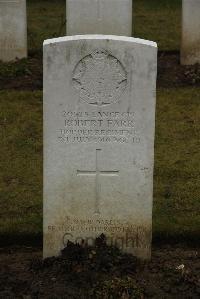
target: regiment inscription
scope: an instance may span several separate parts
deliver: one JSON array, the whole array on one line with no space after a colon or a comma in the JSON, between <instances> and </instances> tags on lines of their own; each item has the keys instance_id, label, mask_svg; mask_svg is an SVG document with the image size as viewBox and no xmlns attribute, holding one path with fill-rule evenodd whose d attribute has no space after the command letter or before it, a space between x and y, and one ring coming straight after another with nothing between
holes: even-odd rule
<instances>
[{"instance_id":1,"label":"regiment inscription","mask_svg":"<svg viewBox=\"0 0 200 299\"><path fill-rule=\"evenodd\" d=\"M111 142L122 143L139 143L140 141L139 129L137 127L135 121L135 112L112 112L100 111L91 113L89 112L85 112L61 111L62 119L62 126L58 130L58 137L59 141L63 143L88 142L94 142L107 143Z\"/></svg>"}]
</instances>

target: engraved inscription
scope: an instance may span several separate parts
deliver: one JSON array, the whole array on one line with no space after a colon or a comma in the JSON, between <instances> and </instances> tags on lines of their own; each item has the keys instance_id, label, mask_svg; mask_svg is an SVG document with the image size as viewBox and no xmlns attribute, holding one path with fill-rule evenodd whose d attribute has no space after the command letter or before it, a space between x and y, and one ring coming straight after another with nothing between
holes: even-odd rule
<instances>
[{"instance_id":1,"label":"engraved inscription","mask_svg":"<svg viewBox=\"0 0 200 299\"><path fill-rule=\"evenodd\" d=\"M131 111L129 112L109 111L98 111L94 112L82 111L83 112L67 111L67 109L62 112L62 118L63 123L62 127L58 129L58 139L63 143L88 143L92 142L99 143L109 143L132 144L136 144L140 143L141 139L139 133L136 123L135 116L135 112Z\"/></svg>"},{"instance_id":2,"label":"engraved inscription","mask_svg":"<svg viewBox=\"0 0 200 299\"><path fill-rule=\"evenodd\" d=\"M3 38L0 38L0 45L1 51L10 50L16 50L14 49L18 48L17 41L14 37L7 37Z\"/></svg>"},{"instance_id":3,"label":"engraved inscription","mask_svg":"<svg viewBox=\"0 0 200 299\"><path fill-rule=\"evenodd\" d=\"M59 225L48 225L48 231L56 233L63 232L63 242L66 247L67 242L70 241L83 244L83 240L82 233L86 233L88 234L84 241L85 241L87 245L87 241L95 241L93 233L105 234L109 245L114 245L124 249L129 247L134 248L149 248L150 246L151 232L150 228L143 224L134 225L128 221L124 220L116 219L106 219L102 218L94 219L83 219L72 217L67 216L65 221Z\"/></svg>"},{"instance_id":4,"label":"engraved inscription","mask_svg":"<svg viewBox=\"0 0 200 299\"><path fill-rule=\"evenodd\" d=\"M101 151L101 149L96 149L96 168L94 171L84 170L77 170L77 175L80 176L95 176L95 192L96 196L95 203L95 212L96 214L100 214L99 204L100 198L100 180L99 182L100 176L117 176L119 175L119 171L115 170L110 170L112 171L106 170L108 171L102 171L100 170L99 155Z\"/></svg>"},{"instance_id":5,"label":"engraved inscription","mask_svg":"<svg viewBox=\"0 0 200 299\"><path fill-rule=\"evenodd\" d=\"M75 87L79 90L80 95L80 99L91 105L102 106L107 105L118 102L127 85L127 74L121 62L115 57L106 51L101 49L95 51L81 59L74 69L73 75L72 79Z\"/></svg>"}]
</instances>

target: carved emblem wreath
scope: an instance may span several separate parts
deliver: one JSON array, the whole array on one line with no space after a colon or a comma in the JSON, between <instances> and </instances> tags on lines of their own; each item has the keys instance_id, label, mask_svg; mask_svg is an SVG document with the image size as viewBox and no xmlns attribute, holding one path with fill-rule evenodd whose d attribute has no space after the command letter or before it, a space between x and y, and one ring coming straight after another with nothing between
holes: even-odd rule
<instances>
[{"instance_id":1,"label":"carved emblem wreath","mask_svg":"<svg viewBox=\"0 0 200 299\"><path fill-rule=\"evenodd\" d=\"M82 58L76 66L73 73L73 81L76 88L78 88L80 94L80 98L89 104L98 106L107 105L118 102L127 85L127 74L123 66L119 60L115 57L104 50L97 50L92 53Z\"/></svg>"}]
</instances>

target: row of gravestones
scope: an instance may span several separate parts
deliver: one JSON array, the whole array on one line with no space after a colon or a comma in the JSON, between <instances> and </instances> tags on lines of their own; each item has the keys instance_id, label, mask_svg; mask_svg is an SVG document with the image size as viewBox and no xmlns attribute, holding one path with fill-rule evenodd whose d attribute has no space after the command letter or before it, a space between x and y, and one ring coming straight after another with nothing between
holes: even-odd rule
<instances>
[{"instance_id":1,"label":"row of gravestones","mask_svg":"<svg viewBox=\"0 0 200 299\"><path fill-rule=\"evenodd\" d=\"M67 35L84 34L107 34L131 36L132 32L132 0L79 0L67 0ZM19 58L27 57L27 31L26 8L26 0L0 0L0 60L5 61L10 61ZM200 0L183 0L182 42L181 59L182 64L191 64L200 63Z\"/></svg>"},{"instance_id":2,"label":"row of gravestones","mask_svg":"<svg viewBox=\"0 0 200 299\"><path fill-rule=\"evenodd\" d=\"M154 146L157 58L157 46L154 42L118 35L130 35L131 29L131 1L102 0L90 2L91 6L85 4L89 1L77 0L69 0L68 5L68 26L75 24L68 30L87 30L99 33L100 28L106 33L109 25L117 35L78 35L46 40L44 45L44 213L44 257L56 255L71 241L85 244L92 244L99 235L104 234L109 244L118 246L125 252L131 253L142 259L149 259L151 254L152 216ZM20 1L11 1L13 6L18 7ZM80 4L82 12L77 16ZM112 9L108 4L112 2Z\"/></svg>"}]
</instances>

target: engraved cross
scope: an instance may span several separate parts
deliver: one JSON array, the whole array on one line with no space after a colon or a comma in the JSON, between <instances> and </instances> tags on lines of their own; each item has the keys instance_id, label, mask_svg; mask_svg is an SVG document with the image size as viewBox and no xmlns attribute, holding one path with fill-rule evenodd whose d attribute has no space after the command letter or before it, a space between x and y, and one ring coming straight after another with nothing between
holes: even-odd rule
<instances>
[{"instance_id":1,"label":"engraved cross","mask_svg":"<svg viewBox=\"0 0 200 299\"><path fill-rule=\"evenodd\" d=\"M100 170L99 155L101 151L101 149L96 149L96 169L92 171L86 170L77 170L77 175L80 176L95 176L95 197L96 195L95 204L95 213L100 214L99 206L100 198L101 187L100 182L100 177L103 176L117 176L119 175L119 171L115 170L109 171L110 170L104 171Z\"/></svg>"}]
</instances>

